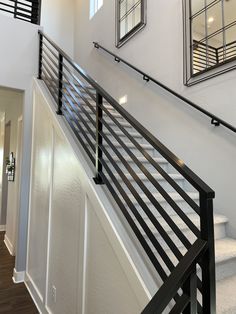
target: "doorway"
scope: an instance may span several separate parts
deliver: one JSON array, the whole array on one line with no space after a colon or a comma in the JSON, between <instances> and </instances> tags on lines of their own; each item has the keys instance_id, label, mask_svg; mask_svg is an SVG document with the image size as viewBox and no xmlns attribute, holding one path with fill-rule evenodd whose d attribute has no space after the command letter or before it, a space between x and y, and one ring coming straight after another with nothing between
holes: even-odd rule
<instances>
[{"instance_id":1,"label":"doorway","mask_svg":"<svg viewBox=\"0 0 236 314\"><path fill-rule=\"evenodd\" d=\"M10 151L10 146L11 126L11 121L8 121L5 125L4 137L3 154L3 162L2 181L2 193L1 212L1 223L2 225L6 225L7 208L8 200L8 182L7 175L5 169L5 162L8 157L9 157Z\"/></svg>"}]
</instances>

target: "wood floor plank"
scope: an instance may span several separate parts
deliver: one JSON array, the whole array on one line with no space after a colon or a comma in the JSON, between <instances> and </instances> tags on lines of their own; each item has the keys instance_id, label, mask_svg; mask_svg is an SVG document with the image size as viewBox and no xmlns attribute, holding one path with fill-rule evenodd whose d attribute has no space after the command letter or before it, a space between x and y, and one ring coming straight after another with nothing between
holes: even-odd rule
<instances>
[{"instance_id":1,"label":"wood floor plank","mask_svg":"<svg viewBox=\"0 0 236 314\"><path fill-rule=\"evenodd\" d=\"M12 280L12 276L15 263L15 258L10 255L4 243L4 232L0 232L0 314L37 314L39 313L32 300L24 284L14 284Z\"/></svg>"}]
</instances>

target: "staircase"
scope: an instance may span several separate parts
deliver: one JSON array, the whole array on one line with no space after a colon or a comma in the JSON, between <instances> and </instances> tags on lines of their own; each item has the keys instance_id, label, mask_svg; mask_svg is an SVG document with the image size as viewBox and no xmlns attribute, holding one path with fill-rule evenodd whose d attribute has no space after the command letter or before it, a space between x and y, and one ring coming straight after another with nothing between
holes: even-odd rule
<instances>
[{"instance_id":1,"label":"staircase","mask_svg":"<svg viewBox=\"0 0 236 314\"><path fill-rule=\"evenodd\" d=\"M122 218L128 222L127 229L137 243L137 248L147 261L148 266L152 272L157 284L158 291L142 313L146 314L171 313L200 313L211 314L215 313L214 301L215 265L216 269L217 291L218 300L217 307L217 313L235 313L236 301L232 294L236 287L236 240L227 237L226 227L228 222L226 216L214 214L215 252L214 256L212 204L214 193L211 189L162 144L122 108L103 90L77 65L56 46L47 36L40 32L39 78L44 81L56 102L58 106L57 113L64 116L83 148L92 165L96 167L95 183L100 184L105 184L104 188L109 194ZM229 287L235 287L225 296L223 291Z\"/></svg>"},{"instance_id":2,"label":"staircase","mask_svg":"<svg viewBox=\"0 0 236 314\"><path fill-rule=\"evenodd\" d=\"M217 283L217 314L231 314L236 313L236 299L235 295L236 283L236 240L228 237L226 230L228 221L227 217L218 214L214 214L215 246L216 277ZM156 153L152 146L148 145L142 137L128 124L124 120L108 103L104 105L109 111L129 133L142 146L181 188L185 190L190 197L198 204L199 200L198 194L188 183L183 176L175 172L175 170L166 160ZM136 165L133 161L123 150L117 141L112 142L124 158L125 158L129 165L151 193L171 217L174 222L188 239L193 243L194 239L193 233L191 233L184 222L175 214L166 201L157 191L140 169ZM188 216L191 221L199 228L199 216L190 209L183 200L164 179L155 169L152 169L147 161L131 143L127 140L126 144L142 164L150 171L152 175L167 192L170 196ZM95 134L95 129L94 125L96 120L95 112L91 109L96 109L96 102L89 96L85 93L84 89L77 85L78 89L85 98L93 107L89 108L85 101L79 103L84 107L94 122L93 124L87 117L83 110L79 108L79 114L88 124ZM139 210L143 214L141 209L138 203L117 172L114 171L114 174L133 203ZM174 237L174 232L160 215L152 208L153 212L162 226L172 239ZM173 257L168 247L154 227L150 224L150 228L155 235L159 242L173 261ZM128 180L131 184L135 184L134 178L128 173L118 157L115 155L112 157L116 163L123 171ZM125 137L107 115L105 119L110 127L114 130L119 137ZM152 203L147 198L145 194L140 194L141 199L150 207ZM175 239L178 248L184 253L185 251L179 240ZM77 102L71 98L70 93L65 88L64 93L72 100L75 106ZM93 88L89 90L94 96L96 92ZM105 134L112 140L108 131L104 131ZM144 214L144 219L148 221L148 217ZM88 137L89 133L84 129ZM95 146L95 141L91 140ZM175 260L175 266L178 260Z\"/></svg>"}]
</instances>

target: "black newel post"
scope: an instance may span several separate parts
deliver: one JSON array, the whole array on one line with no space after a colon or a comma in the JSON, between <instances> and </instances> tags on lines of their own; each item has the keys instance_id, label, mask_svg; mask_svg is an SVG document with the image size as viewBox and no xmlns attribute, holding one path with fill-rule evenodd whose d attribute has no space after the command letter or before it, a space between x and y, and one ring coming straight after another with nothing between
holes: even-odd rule
<instances>
[{"instance_id":1,"label":"black newel post","mask_svg":"<svg viewBox=\"0 0 236 314\"><path fill-rule=\"evenodd\" d=\"M62 115L62 106L63 88L63 57L60 52L59 54L58 67L58 108L56 113L59 115Z\"/></svg>"},{"instance_id":2,"label":"black newel post","mask_svg":"<svg viewBox=\"0 0 236 314\"><path fill-rule=\"evenodd\" d=\"M41 81L42 77L42 62L43 46L43 36L40 32L39 35L39 56L38 71L38 79L40 79Z\"/></svg>"},{"instance_id":3,"label":"black newel post","mask_svg":"<svg viewBox=\"0 0 236 314\"><path fill-rule=\"evenodd\" d=\"M201 221L201 235L202 239L208 243L207 249L203 256L201 263L202 273L202 300L203 314L216 314L216 301L215 262L215 252L214 229L213 204L213 200L212 197L208 198L208 196L200 194Z\"/></svg>"},{"instance_id":4,"label":"black newel post","mask_svg":"<svg viewBox=\"0 0 236 314\"><path fill-rule=\"evenodd\" d=\"M16 0L14 6L14 18L18 17L17 16L17 7L18 3L17 0Z\"/></svg>"},{"instance_id":5,"label":"black newel post","mask_svg":"<svg viewBox=\"0 0 236 314\"><path fill-rule=\"evenodd\" d=\"M189 298L189 303L185 310L184 309L183 314L196 314L197 312L197 276L196 265L194 265L194 269L193 269L191 274L183 286L183 291Z\"/></svg>"},{"instance_id":6,"label":"black newel post","mask_svg":"<svg viewBox=\"0 0 236 314\"><path fill-rule=\"evenodd\" d=\"M103 115L102 105L103 101L103 97L97 92L96 99L96 176L94 179L95 183L98 184L103 184L103 181L101 177L102 169L102 165L101 161L102 157L102 148L101 150L102 144L102 136L101 134L103 127L101 119L102 119Z\"/></svg>"}]
</instances>

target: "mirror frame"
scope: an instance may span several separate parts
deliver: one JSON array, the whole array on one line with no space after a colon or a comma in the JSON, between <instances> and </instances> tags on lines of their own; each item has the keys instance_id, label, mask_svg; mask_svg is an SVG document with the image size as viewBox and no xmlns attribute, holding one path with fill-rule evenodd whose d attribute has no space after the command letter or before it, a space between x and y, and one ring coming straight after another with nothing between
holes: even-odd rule
<instances>
[{"instance_id":1,"label":"mirror frame","mask_svg":"<svg viewBox=\"0 0 236 314\"><path fill-rule=\"evenodd\" d=\"M121 47L136 34L140 31L146 26L147 20L147 0L141 0L141 21L126 34L122 38L120 35L120 27L119 23L120 19L120 0L116 0L116 11L115 15L116 21L116 47L119 48Z\"/></svg>"},{"instance_id":2,"label":"mirror frame","mask_svg":"<svg viewBox=\"0 0 236 314\"><path fill-rule=\"evenodd\" d=\"M194 74L192 72L192 53L191 49L192 39L192 28L190 19L191 9L191 0L182 0L183 10L183 48L184 80L184 85L191 86L201 82L207 80L236 69L236 57L225 61L215 66L209 68L201 72Z\"/></svg>"}]
</instances>

